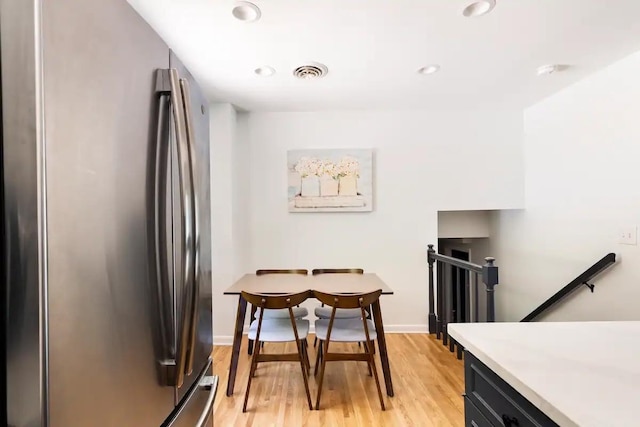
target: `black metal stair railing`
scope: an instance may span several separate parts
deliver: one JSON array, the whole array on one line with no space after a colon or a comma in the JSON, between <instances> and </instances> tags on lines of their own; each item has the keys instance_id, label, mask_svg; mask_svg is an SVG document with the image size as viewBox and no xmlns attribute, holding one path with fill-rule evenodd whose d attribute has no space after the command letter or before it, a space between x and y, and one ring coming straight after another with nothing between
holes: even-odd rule
<instances>
[{"instance_id":1,"label":"black metal stair railing","mask_svg":"<svg viewBox=\"0 0 640 427\"><path fill-rule=\"evenodd\" d=\"M457 358L462 359L462 347L449 337L447 331L448 323L473 322L485 321L490 322L495 322L495 311L494 288L498 283L498 268L495 264L495 259L490 257L485 258L485 265L480 265L436 253L434 245L428 244L428 252L429 313L428 322L430 334L436 334L437 339L442 339L443 345L448 345L452 353L457 346ZM483 311L481 312L480 287L484 287L485 294ZM445 266L450 266L449 275ZM434 267L437 272L437 278L435 276Z\"/></svg>"},{"instance_id":2,"label":"black metal stair railing","mask_svg":"<svg viewBox=\"0 0 640 427\"><path fill-rule=\"evenodd\" d=\"M565 286L531 312L520 321L527 322L533 321L545 312L565 298L583 285L589 288L593 294L595 286L590 282L598 275L616 263L616 257L615 253L609 253L602 258Z\"/></svg>"}]
</instances>

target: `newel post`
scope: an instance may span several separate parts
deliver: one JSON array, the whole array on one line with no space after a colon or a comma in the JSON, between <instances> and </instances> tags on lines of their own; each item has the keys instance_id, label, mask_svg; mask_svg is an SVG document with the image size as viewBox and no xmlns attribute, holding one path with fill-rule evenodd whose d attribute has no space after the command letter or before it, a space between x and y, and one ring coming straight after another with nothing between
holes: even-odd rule
<instances>
[{"instance_id":1,"label":"newel post","mask_svg":"<svg viewBox=\"0 0 640 427\"><path fill-rule=\"evenodd\" d=\"M486 300L487 304L487 322L495 322L495 311L494 290L494 286L498 284L498 267L494 265L495 258L491 257L488 257L484 259L486 263L483 265L482 274L483 281L486 286L487 298Z\"/></svg>"},{"instance_id":2,"label":"newel post","mask_svg":"<svg viewBox=\"0 0 640 427\"><path fill-rule=\"evenodd\" d=\"M434 284L434 264L435 260L432 255L435 254L434 245L432 244L428 244L428 274L429 296L429 305L428 326L430 334L436 334L436 315L434 309L435 305Z\"/></svg>"}]
</instances>

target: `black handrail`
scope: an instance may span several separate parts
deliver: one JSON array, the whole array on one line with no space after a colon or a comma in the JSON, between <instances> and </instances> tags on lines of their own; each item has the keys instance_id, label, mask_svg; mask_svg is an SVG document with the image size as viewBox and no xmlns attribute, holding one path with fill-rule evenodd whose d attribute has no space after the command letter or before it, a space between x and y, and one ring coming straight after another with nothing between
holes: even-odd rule
<instances>
[{"instance_id":1,"label":"black handrail","mask_svg":"<svg viewBox=\"0 0 640 427\"><path fill-rule=\"evenodd\" d=\"M473 271L478 273L482 273L483 266L459 259L439 254L435 252L429 253L431 258L432 258L436 261L441 261L448 264L468 270Z\"/></svg>"},{"instance_id":2,"label":"black handrail","mask_svg":"<svg viewBox=\"0 0 640 427\"><path fill-rule=\"evenodd\" d=\"M593 278L608 268L616 262L616 257L615 253L609 253L586 270L572 281L543 303L521 320L521 322L528 322L532 321L554 305L556 304L579 287L585 285L593 291L593 285L589 283Z\"/></svg>"}]
</instances>

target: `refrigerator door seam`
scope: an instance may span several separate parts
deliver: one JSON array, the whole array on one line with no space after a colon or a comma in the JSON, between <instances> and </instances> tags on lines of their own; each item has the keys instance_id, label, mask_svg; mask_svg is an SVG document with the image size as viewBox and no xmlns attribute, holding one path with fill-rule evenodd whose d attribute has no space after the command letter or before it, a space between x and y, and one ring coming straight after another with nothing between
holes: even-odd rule
<instances>
[{"instance_id":1,"label":"refrigerator door seam","mask_svg":"<svg viewBox=\"0 0 640 427\"><path fill-rule=\"evenodd\" d=\"M193 299L193 284L195 273L193 264L195 215L194 210L194 190L191 167L191 158L187 133L186 114L181 84L176 69L159 70L156 90L169 93L176 137L178 160L178 172L180 183L182 226L179 234L182 244L183 251L182 256L183 267L181 284L183 301L180 316L180 324L175 333L177 337L175 360L166 360L162 362L167 370L167 377L168 385L179 387L183 385L186 369L189 346Z\"/></svg>"},{"instance_id":2,"label":"refrigerator door seam","mask_svg":"<svg viewBox=\"0 0 640 427\"><path fill-rule=\"evenodd\" d=\"M182 295L183 301L182 306L181 319L176 366L176 386L181 387L183 383L188 346L189 316L191 309L190 283L192 279L192 268L191 263L193 239L192 230L193 214L192 207L193 199L189 174L188 143L186 135L183 100L177 70L171 68L169 72L178 150L178 170L182 200L182 225L181 236L183 251L183 272Z\"/></svg>"}]
</instances>

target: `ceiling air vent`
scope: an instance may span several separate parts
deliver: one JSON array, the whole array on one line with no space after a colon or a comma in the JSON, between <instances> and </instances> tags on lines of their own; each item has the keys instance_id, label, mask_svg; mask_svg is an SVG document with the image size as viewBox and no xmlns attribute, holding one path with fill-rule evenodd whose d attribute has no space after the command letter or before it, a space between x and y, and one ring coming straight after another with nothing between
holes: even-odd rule
<instances>
[{"instance_id":1,"label":"ceiling air vent","mask_svg":"<svg viewBox=\"0 0 640 427\"><path fill-rule=\"evenodd\" d=\"M298 78L303 79L315 79L323 77L328 73L328 69L325 65L317 63L310 63L298 67L293 71L293 75Z\"/></svg>"}]
</instances>

